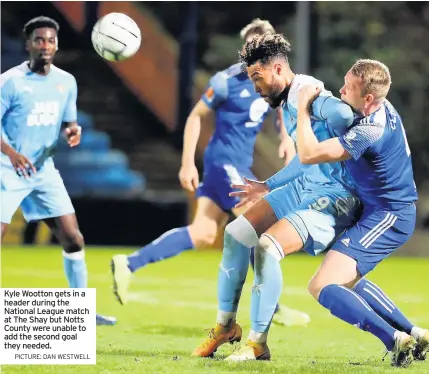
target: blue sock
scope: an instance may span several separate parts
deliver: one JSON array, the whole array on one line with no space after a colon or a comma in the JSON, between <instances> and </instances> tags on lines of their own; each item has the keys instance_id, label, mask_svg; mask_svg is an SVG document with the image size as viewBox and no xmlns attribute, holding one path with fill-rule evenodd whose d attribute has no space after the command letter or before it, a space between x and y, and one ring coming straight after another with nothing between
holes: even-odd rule
<instances>
[{"instance_id":1,"label":"blue sock","mask_svg":"<svg viewBox=\"0 0 429 374\"><path fill-rule=\"evenodd\" d=\"M219 310L226 312L236 312L237 310L243 286L247 275L249 264L250 252L249 248L238 241L225 229L224 238L224 246L222 258L218 275L218 298Z\"/></svg>"},{"instance_id":2,"label":"blue sock","mask_svg":"<svg viewBox=\"0 0 429 374\"><path fill-rule=\"evenodd\" d=\"M84 252L82 249L81 251L72 253L67 253L63 251L63 261L64 269L70 288L86 288L88 276L86 264L84 256Z\"/></svg>"},{"instance_id":3,"label":"blue sock","mask_svg":"<svg viewBox=\"0 0 429 374\"><path fill-rule=\"evenodd\" d=\"M390 351L394 348L394 334L396 330L386 322L358 295L354 292L342 286L336 285L329 285L323 288L319 296L319 303L323 306L331 311L331 314L354 326L371 333L380 339L385 345L387 350Z\"/></svg>"},{"instance_id":4,"label":"blue sock","mask_svg":"<svg viewBox=\"0 0 429 374\"><path fill-rule=\"evenodd\" d=\"M250 263L253 270L255 269L254 264L254 247L251 248L250 257ZM280 307L278 303L277 303L274 313L277 313L279 311Z\"/></svg>"},{"instance_id":5,"label":"blue sock","mask_svg":"<svg viewBox=\"0 0 429 374\"><path fill-rule=\"evenodd\" d=\"M251 329L258 333L264 333L268 331L274 313L276 309L277 302L281 294L283 282L282 271L280 265L280 261L283 257L283 252L279 252L274 242L265 233L260 237L260 242L255 249L255 271L254 284L252 288L251 305Z\"/></svg>"},{"instance_id":6,"label":"blue sock","mask_svg":"<svg viewBox=\"0 0 429 374\"><path fill-rule=\"evenodd\" d=\"M145 265L163 260L177 255L186 250L193 249L194 245L191 239L189 232L188 227L183 227L170 230L166 232L154 241L128 256L128 266L131 271L134 272Z\"/></svg>"},{"instance_id":7,"label":"blue sock","mask_svg":"<svg viewBox=\"0 0 429 374\"><path fill-rule=\"evenodd\" d=\"M414 326L385 294L378 286L364 278L358 282L353 289L353 291L361 296L372 308L380 316L394 328L409 334Z\"/></svg>"}]
</instances>

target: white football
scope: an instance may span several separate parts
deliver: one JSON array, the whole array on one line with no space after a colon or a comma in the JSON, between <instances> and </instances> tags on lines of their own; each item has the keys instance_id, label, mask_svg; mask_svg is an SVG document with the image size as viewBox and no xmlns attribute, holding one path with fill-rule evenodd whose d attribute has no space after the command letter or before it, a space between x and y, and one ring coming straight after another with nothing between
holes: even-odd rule
<instances>
[{"instance_id":1,"label":"white football","mask_svg":"<svg viewBox=\"0 0 429 374\"><path fill-rule=\"evenodd\" d=\"M122 13L109 13L97 21L93 28L91 38L93 46L97 53L106 60L115 62L127 59L134 55L139 49L141 42L141 32L138 26L133 19Z\"/></svg>"}]
</instances>

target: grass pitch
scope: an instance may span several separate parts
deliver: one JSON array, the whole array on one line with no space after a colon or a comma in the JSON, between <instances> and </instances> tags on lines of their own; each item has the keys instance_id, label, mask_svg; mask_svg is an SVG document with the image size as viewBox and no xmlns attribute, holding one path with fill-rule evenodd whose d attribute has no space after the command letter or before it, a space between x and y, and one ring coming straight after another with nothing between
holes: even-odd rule
<instances>
[{"instance_id":1,"label":"grass pitch","mask_svg":"<svg viewBox=\"0 0 429 374\"><path fill-rule=\"evenodd\" d=\"M204 329L214 326L217 308L217 277L220 251L189 251L175 258L148 266L135 274L129 304L122 306L118 304L111 292L110 259L113 254L131 252L130 248L88 248L86 257L89 271L89 287L97 287L97 304L99 313L117 316L118 325L97 327L97 366L3 366L2 373L57 374L81 373L88 374L129 373L208 373L212 374L231 373L388 373L402 371L409 373L429 373L429 362L416 362L408 369L395 369L391 367L389 357L382 361L384 346L375 338L334 318L311 298L306 289L309 280L321 261L321 257L313 258L307 255L294 255L283 261L284 287L280 303L307 312L312 319L307 328L273 326L268 341L272 356L272 362L227 363L221 360L233 351L234 346L221 346L214 359L194 359L189 355L205 336ZM429 260L393 257L381 264L369 278L383 288L413 322L424 327L429 326ZM62 268L61 248L55 247L3 247L1 267L2 287L67 287ZM250 270L243 292L238 318L246 339L250 326L250 294L253 275Z\"/></svg>"}]
</instances>

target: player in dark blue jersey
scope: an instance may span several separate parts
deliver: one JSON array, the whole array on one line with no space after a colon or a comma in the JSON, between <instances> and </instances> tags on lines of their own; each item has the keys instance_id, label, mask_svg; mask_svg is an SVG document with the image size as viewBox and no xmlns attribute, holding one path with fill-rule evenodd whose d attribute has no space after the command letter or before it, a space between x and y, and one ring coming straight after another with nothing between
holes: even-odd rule
<instances>
[{"instance_id":1,"label":"player in dark blue jersey","mask_svg":"<svg viewBox=\"0 0 429 374\"><path fill-rule=\"evenodd\" d=\"M344 86L340 90L342 100L349 104L355 110L355 119L352 126L344 135L321 142L316 138L311 127L309 107L321 90L316 84L303 87L299 97L297 146L301 162L309 164L344 161L355 181L357 193L363 204L363 212L359 221L340 236L325 258L321 266L311 281L309 287L311 294L336 317L378 337L392 353L392 365L397 366L408 366L414 358L424 360L429 347L429 331L412 324L378 286L364 278L379 263L408 241L415 227L417 191L413 178L411 155L401 117L386 99L391 83L390 71L383 63L373 60L358 60L346 74Z\"/></svg>"},{"instance_id":2,"label":"player in dark blue jersey","mask_svg":"<svg viewBox=\"0 0 429 374\"><path fill-rule=\"evenodd\" d=\"M65 134L71 147L77 146L80 142L81 130L77 123L77 87L75 78L70 74L54 66L52 62L58 47L58 34L59 26L57 22L47 17L38 17L29 21L24 28L27 49L29 53L29 60L1 74L1 180L1 233L2 239L14 214L20 205L26 221L42 220L49 226L63 247L64 268L70 288L87 288L87 271L84 250L84 239L79 229L72 203L52 158L62 126L65 125ZM116 324L114 318L97 315L97 324Z\"/></svg>"},{"instance_id":3,"label":"player in dark blue jersey","mask_svg":"<svg viewBox=\"0 0 429 374\"><path fill-rule=\"evenodd\" d=\"M230 184L242 184L243 177L254 178L251 168L256 137L269 110L269 104L254 91L252 82L242 70L240 64L236 64L216 74L210 80L208 89L193 109L188 118L185 129L182 162L179 178L184 189L191 192L196 192L197 208L193 222L188 226L170 230L149 244L129 256L121 255L113 256L112 267L115 294L122 304L126 303L132 273L148 264L160 261L174 256L186 250L201 246L213 245L219 228L226 223L230 211L238 217L246 208L235 209L240 198L228 196L232 189ZM216 127L204 154L204 172L203 179L200 184L198 171L195 165L195 155L202 119L214 113L216 117ZM280 324L307 324L310 318L305 314L283 306L274 316L274 322ZM257 19L242 30L241 37L246 41L254 36L274 31L269 22ZM280 126L284 137L278 153L290 159L296 154L294 144L287 135L284 126Z\"/></svg>"}]
</instances>

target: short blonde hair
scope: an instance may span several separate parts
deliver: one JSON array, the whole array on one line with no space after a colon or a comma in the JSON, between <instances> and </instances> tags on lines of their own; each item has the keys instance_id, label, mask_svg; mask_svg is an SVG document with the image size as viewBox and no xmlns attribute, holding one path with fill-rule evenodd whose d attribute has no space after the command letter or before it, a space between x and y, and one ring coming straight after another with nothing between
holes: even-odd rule
<instances>
[{"instance_id":1,"label":"short blonde hair","mask_svg":"<svg viewBox=\"0 0 429 374\"><path fill-rule=\"evenodd\" d=\"M373 94L376 100L385 98L389 91L391 83L391 75L388 67L380 61L368 59L360 59L354 64L350 70L354 76L361 78L363 84L362 95Z\"/></svg>"},{"instance_id":2,"label":"short blonde hair","mask_svg":"<svg viewBox=\"0 0 429 374\"><path fill-rule=\"evenodd\" d=\"M261 20L260 18L256 18L250 23L246 26L240 31L240 37L244 40L246 40L249 36L253 34L258 35L262 35L266 33L275 33L275 29L274 28L269 21L265 20Z\"/></svg>"}]
</instances>

